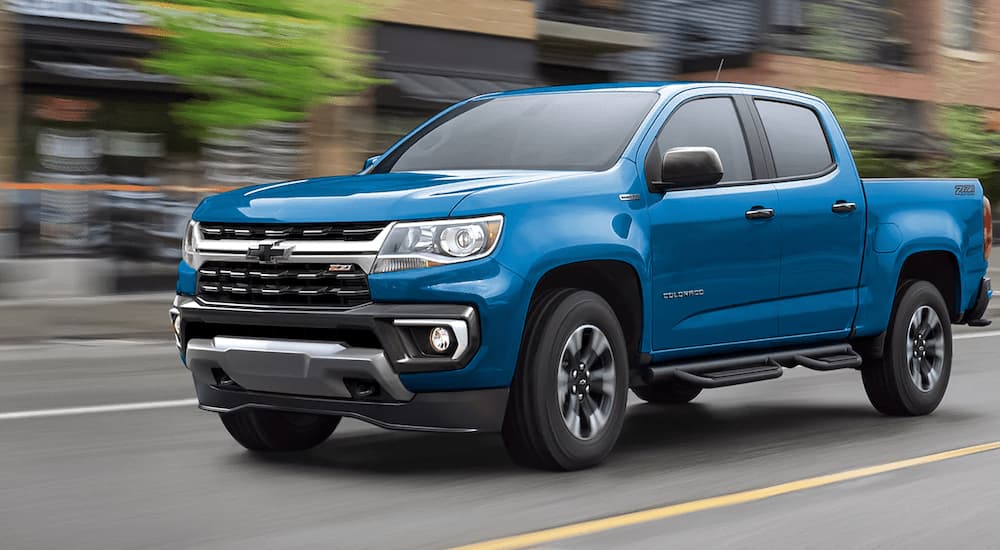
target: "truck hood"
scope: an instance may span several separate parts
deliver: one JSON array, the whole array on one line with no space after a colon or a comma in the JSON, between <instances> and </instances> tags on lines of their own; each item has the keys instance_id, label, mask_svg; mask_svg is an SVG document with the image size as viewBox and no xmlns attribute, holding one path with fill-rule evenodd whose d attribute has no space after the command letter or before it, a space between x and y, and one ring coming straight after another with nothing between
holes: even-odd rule
<instances>
[{"instance_id":1,"label":"truck hood","mask_svg":"<svg viewBox=\"0 0 1000 550\"><path fill-rule=\"evenodd\" d=\"M564 175L560 172L463 170L437 173L420 172L356 175L318 178L242 188L206 198L194 212L193 219L200 221L239 223L305 223L383 221L447 217L459 202L470 194L480 190L531 182Z\"/></svg>"}]
</instances>

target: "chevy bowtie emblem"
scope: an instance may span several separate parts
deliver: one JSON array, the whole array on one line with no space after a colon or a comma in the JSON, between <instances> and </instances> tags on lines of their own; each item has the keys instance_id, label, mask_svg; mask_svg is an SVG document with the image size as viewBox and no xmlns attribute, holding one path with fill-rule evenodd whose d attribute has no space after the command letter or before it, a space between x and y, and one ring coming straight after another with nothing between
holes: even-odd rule
<instances>
[{"instance_id":1,"label":"chevy bowtie emblem","mask_svg":"<svg viewBox=\"0 0 1000 550\"><path fill-rule=\"evenodd\" d=\"M292 247L279 248L278 243L266 244L261 243L258 247L249 249L246 256L249 260L256 260L261 263L276 263L280 259L286 258L291 254Z\"/></svg>"},{"instance_id":2,"label":"chevy bowtie emblem","mask_svg":"<svg viewBox=\"0 0 1000 550\"><path fill-rule=\"evenodd\" d=\"M353 266L350 264L330 264L328 270L330 272L347 272L352 270Z\"/></svg>"}]
</instances>

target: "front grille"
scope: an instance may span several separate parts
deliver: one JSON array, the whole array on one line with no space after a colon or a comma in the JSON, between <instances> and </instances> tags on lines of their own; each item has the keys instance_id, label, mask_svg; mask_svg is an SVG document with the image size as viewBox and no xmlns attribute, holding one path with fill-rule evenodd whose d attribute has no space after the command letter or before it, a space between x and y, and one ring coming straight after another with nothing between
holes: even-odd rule
<instances>
[{"instance_id":1,"label":"front grille","mask_svg":"<svg viewBox=\"0 0 1000 550\"><path fill-rule=\"evenodd\" d=\"M229 262L208 262L199 269L197 288L199 297L209 302L255 305L290 306L306 306L340 308L352 307L368 303L370 299L367 275L359 266L351 264L349 271L331 271L331 264L326 263L282 264L260 264Z\"/></svg>"},{"instance_id":2,"label":"front grille","mask_svg":"<svg viewBox=\"0 0 1000 550\"><path fill-rule=\"evenodd\" d=\"M278 239L301 240L332 240L362 242L374 240L389 223L383 222L311 224L282 225L278 224L230 224L201 222L200 227L203 238L209 240L231 239L246 240Z\"/></svg>"}]
</instances>

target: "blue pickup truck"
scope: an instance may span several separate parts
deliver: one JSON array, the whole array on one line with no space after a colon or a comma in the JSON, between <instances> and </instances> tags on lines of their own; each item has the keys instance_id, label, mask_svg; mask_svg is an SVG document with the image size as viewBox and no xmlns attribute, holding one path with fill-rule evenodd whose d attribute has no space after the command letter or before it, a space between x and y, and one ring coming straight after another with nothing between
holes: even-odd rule
<instances>
[{"instance_id":1,"label":"blue pickup truck","mask_svg":"<svg viewBox=\"0 0 1000 550\"><path fill-rule=\"evenodd\" d=\"M608 456L623 426L629 389L649 403L685 403L709 389L777 378L788 368L856 369L873 406L886 415L925 415L936 409L948 385L952 359L951 324L983 325L991 288L986 273L992 238L991 211L977 180L860 179L843 133L826 103L810 95L767 87L714 83L663 83L545 88L479 96L452 106L417 128L354 175L260 185L208 197L195 211L185 235L171 320L182 358L192 373L201 408L219 413L231 436L251 451L300 451L324 442L344 416L395 429L456 432L499 431L515 463L565 471L595 465Z\"/></svg>"}]
</instances>

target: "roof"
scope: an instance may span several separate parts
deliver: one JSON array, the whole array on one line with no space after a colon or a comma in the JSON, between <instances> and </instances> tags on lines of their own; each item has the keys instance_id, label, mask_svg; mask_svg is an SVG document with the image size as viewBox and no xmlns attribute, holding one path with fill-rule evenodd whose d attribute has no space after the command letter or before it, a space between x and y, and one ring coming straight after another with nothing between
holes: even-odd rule
<instances>
[{"instance_id":1,"label":"roof","mask_svg":"<svg viewBox=\"0 0 1000 550\"><path fill-rule=\"evenodd\" d=\"M727 82L701 81L669 81L667 82L631 82L586 84L522 89L487 94L480 97L492 97L513 95L570 92L603 91L662 92L669 91L678 92L685 89L689 89L713 86L729 87L746 90L773 91L796 94L805 97L813 97L794 90L766 86Z\"/></svg>"}]
</instances>

